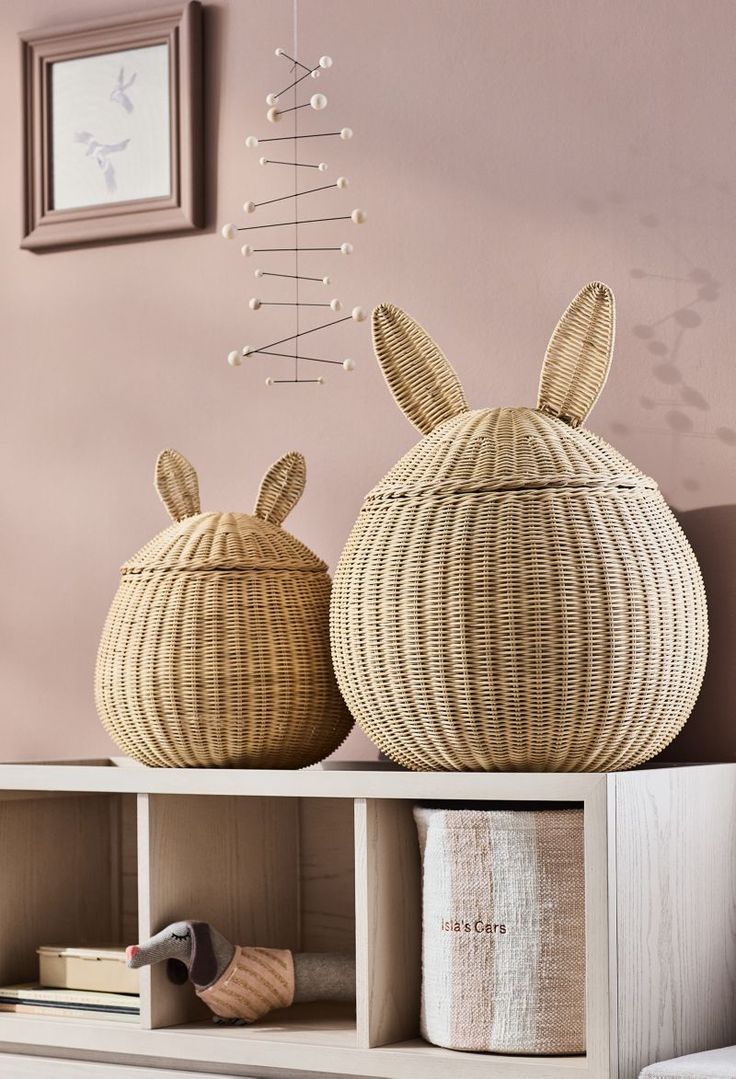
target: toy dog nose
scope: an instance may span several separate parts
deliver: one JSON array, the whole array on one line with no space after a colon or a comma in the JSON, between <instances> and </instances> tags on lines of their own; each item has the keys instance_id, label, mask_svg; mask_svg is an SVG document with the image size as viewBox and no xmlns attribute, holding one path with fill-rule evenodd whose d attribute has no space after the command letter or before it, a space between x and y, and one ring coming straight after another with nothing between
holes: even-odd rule
<instances>
[{"instance_id":1,"label":"toy dog nose","mask_svg":"<svg viewBox=\"0 0 736 1079\"><path fill-rule=\"evenodd\" d=\"M137 945L132 945L127 947L125 952L127 961L129 961L135 957L139 953L140 949Z\"/></svg>"}]
</instances>

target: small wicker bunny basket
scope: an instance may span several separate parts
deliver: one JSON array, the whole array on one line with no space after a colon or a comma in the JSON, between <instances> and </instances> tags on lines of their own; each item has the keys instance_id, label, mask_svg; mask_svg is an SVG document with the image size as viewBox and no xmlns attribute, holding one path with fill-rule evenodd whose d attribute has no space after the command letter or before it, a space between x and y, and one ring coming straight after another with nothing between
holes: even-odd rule
<instances>
[{"instance_id":1,"label":"small wicker bunny basket","mask_svg":"<svg viewBox=\"0 0 736 1079\"><path fill-rule=\"evenodd\" d=\"M189 462L178 452L166 449L157 459L155 487L175 523L157 536L122 567L120 584L106 621L98 653L95 684L97 709L106 731L127 754L150 766L295 768L313 764L331 753L345 738L352 724L336 685L330 660L328 630L330 583L325 564L280 525L302 495L306 476L304 457L292 452L276 462L264 477L253 514L201 512L197 476Z\"/></svg>"},{"instance_id":2,"label":"small wicker bunny basket","mask_svg":"<svg viewBox=\"0 0 736 1079\"><path fill-rule=\"evenodd\" d=\"M592 282L572 301L551 338L543 366L537 407L470 410L458 378L434 342L406 314L391 305L380 305L373 314L374 347L384 375L400 407L424 436L367 496L336 571L331 610L332 655L340 688L359 725L390 758L411 769L598 771L632 767L656 755L682 728L697 697L707 658L707 613L701 574L692 550L654 482L582 425L607 379L614 341L614 298L607 286Z\"/></svg>"}]
</instances>

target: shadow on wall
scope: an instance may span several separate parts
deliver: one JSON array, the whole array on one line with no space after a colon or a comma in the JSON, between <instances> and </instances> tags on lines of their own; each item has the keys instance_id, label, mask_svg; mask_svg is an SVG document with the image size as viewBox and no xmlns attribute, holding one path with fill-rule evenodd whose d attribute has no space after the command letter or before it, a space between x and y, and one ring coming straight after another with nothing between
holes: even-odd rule
<instances>
[{"instance_id":1,"label":"shadow on wall","mask_svg":"<svg viewBox=\"0 0 736 1079\"><path fill-rule=\"evenodd\" d=\"M736 761L736 663L734 659L734 643L736 639L736 505L724 505L679 512L677 516L692 545L702 569L708 602L710 633L709 656L702 689L693 713L680 734L657 758L658 762Z\"/></svg>"},{"instance_id":2,"label":"shadow on wall","mask_svg":"<svg viewBox=\"0 0 736 1079\"><path fill-rule=\"evenodd\" d=\"M609 431L619 441L634 432L669 438L671 463L667 483L660 486L669 502L683 501L699 491L703 502L719 497L708 494L708 481L688 464L690 457L686 443L689 438L713 441L726 468L732 468L728 454L736 449L736 428L722 424L724 402L708 400L709 383L699 359L704 349L701 331L714 332L709 325L723 297L724 282L709 268L700 264L701 245L697 238L722 229L733 213L734 193L727 180L714 180L700 173L692 173L643 145L628 146L627 175L638 174L637 158L664 177L669 171L668 198L659 189L654 198L645 183L626 192L614 189L603 195L577 197L577 208L583 215L599 217L609 228L614 225L631 237L634 245L647 253L645 266L630 267L630 279L638 283L642 306L657 313L650 320L628 327L627 347L640 361L636 374L650 384L638 400L639 412L610 422ZM619 325L619 335L627 333L623 325Z\"/></svg>"},{"instance_id":3,"label":"shadow on wall","mask_svg":"<svg viewBox=\"0 0 736 1079\"><path fill-rule=\"evenodd\" d=\"M635 429L659 435L668 431L673 439L672 461L680 461L679 442L688 437L711 439L731 448L736 447L736 430L726 426L710 427L706 418L712 406L699 389L687 382L685 373L692 364L692 356L685 347L686 335L704 325L704 316L695 309L698 305L715 303L719 300L721 284L706 268L692 267L684 277L649 272L633 267L630 272L633 279L659 279L666 282L676 282L680 288L690 290L687 298L649 323L634 325L632 335L652 358L651 375L661 385L657 394L640 396L639 405L644 410L663 413L658 423L653 419L649 425L639 423ZM680 485L684 491L693 492L700 490L702 483L690 474L670 480L670 487ZM627 435L632 428L630 424L614 421L610 428L617 437ZM650 227L658 227L658 220L651 214L641 220L650 222Z\"/></svg>"}]
</instances>

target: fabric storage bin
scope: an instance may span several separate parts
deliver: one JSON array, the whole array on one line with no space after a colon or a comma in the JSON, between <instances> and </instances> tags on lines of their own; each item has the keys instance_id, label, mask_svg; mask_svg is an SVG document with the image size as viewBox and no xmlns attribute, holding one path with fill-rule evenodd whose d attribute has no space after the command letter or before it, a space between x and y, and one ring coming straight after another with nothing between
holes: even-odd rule
<instances>
[{"instance_id":1,"label":"fabric storage bin","mask_svg":"<svg viewBox=\"0 0 736 1079\"><path fill-rule=\"evenodd\" d=\"M448 1048L514 1054L575 1054L585 1052L585 933L583 809L454 809L414 807L422 859L423 898L421 1034L427 1041Z\"/></svg>"},{"instance_id":2,"label":"fabric storage bin","mask_svg":"<svg viewBox=\"0 0 736 1079\"><path fill-rule=\"evenodd\" d=\"M39 981L41 985L52 988L64 988L105 992L138 994L140 990L139 983L139 971L127 968L125 949L121 947L78 947L42 946L37 949L39 960Z\"/></svg>"}]
</instances>

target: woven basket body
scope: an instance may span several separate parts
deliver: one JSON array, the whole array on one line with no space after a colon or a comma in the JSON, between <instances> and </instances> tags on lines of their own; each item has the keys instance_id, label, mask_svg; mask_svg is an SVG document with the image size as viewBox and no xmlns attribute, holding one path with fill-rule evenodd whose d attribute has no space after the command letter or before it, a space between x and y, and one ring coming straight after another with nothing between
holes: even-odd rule
<instances>
[{"instance_id":1,"label":"woven basket body","mask_svg":"<svg viewBox=\"0 0 736 1079\"><path fill-rule=\"evenodd\" d=\"M654 482L597 436L541 409L512 408L471 411L454 403L448 418L436 416L423 428L429 432L367 496L335 574L331 615L333 659L342 694L361 728L392 760L415 770L608 770L633 766L653 757L677 734L691 711L701 683L707 652L707 614L701 575L690 546Z\"/></svg>"},{"instance_id":2,"label":"woven basket body","mask_svg":"<svg viewBox=\"0 0 736 1079\"><path fill-rule=\"evenodd\" d=\"M423 896L421 1033L431 1043L454 1049L515 1054L573 1054L585 1052L585 946L583 810L455 810L415 808L422 860Z\"/></svg>"},{"instance_id":3,"label":"woven basket body","mask_svg":"<svg viewBox=\"0 0 736 1079\"><path fill-rule=\"evenodd\" d=\"M99 715L108 733L127 754L150 766L288 768L315 764L339 746L352 724L336 685L329 655L328 624L330 582L324 563L280 526L258 517L235 513L198 513L170 526L123 566L121 580L102 635L96 668L96 698Z\"/></svg>"}]
</instances>

